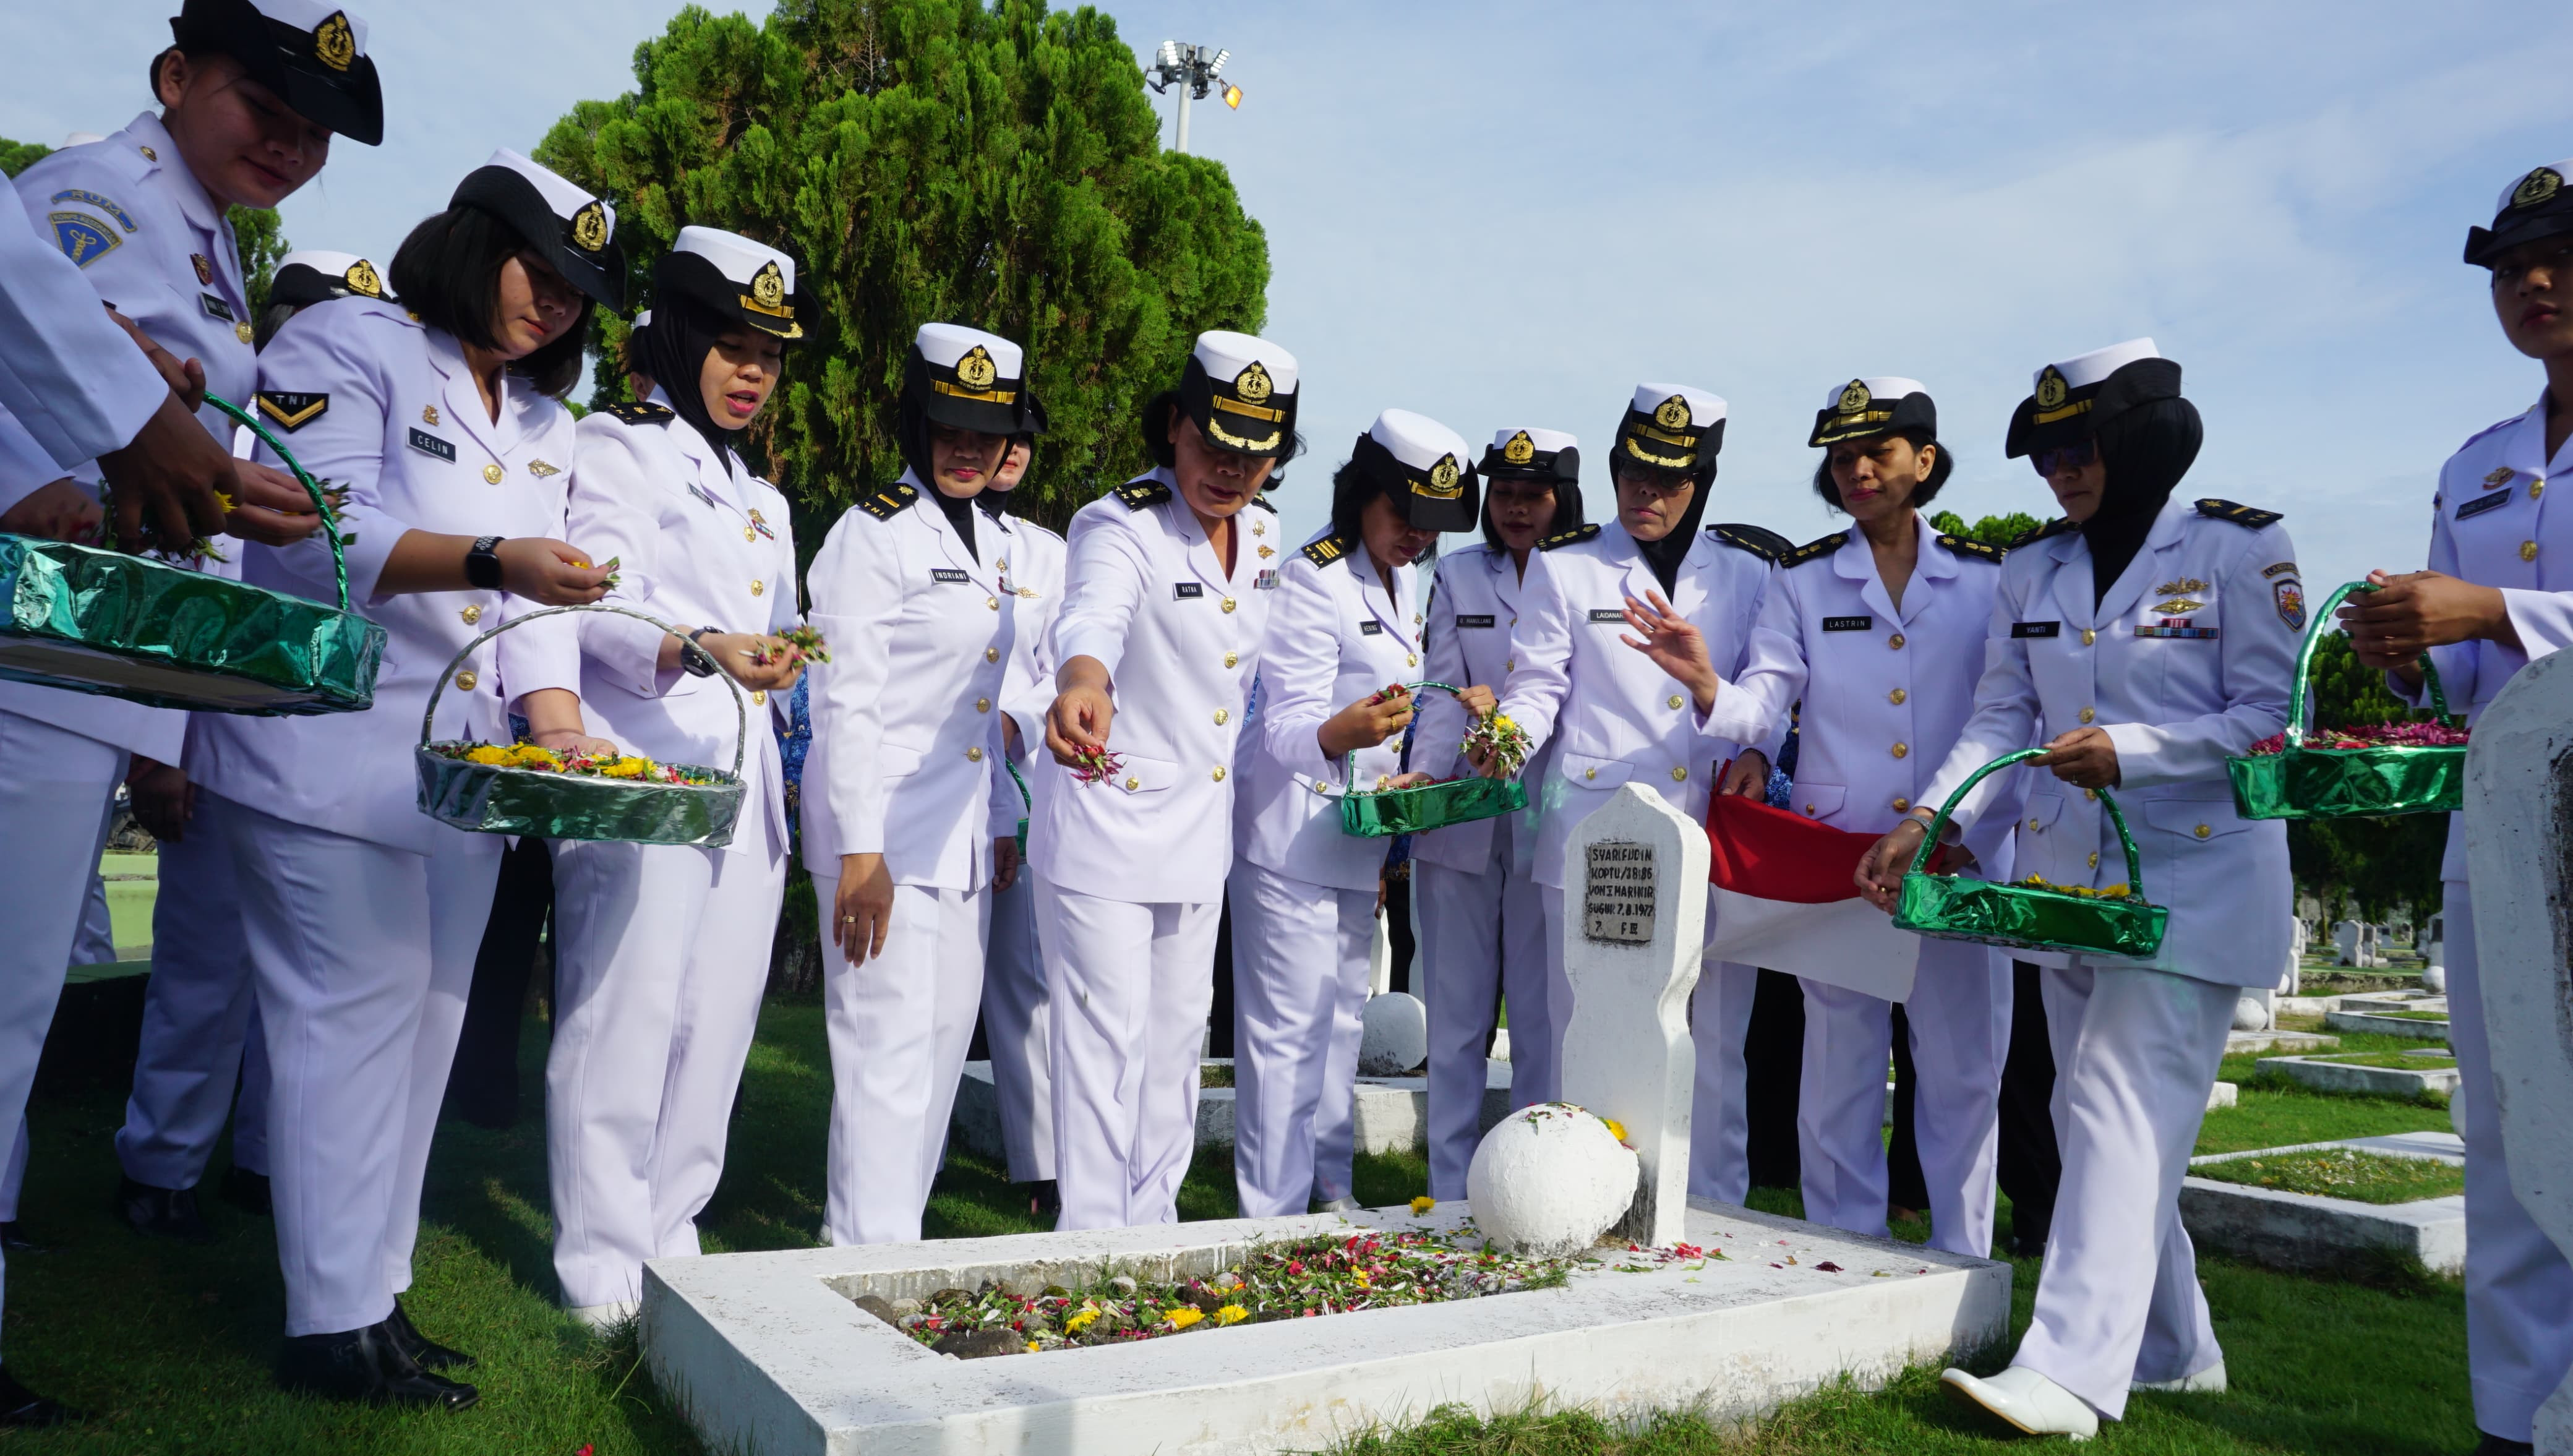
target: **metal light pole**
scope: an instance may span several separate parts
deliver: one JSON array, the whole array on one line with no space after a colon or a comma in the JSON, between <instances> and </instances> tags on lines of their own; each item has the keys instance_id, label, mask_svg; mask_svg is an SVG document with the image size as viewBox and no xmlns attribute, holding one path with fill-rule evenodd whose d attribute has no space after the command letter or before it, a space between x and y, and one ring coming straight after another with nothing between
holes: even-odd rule
<instances>
[{"instance_id":1,"label":"metal light pole","mask_svg":"<svg viewBox=\"0 0 2573 1456\"><path fill-rule=\"evenodd\" d=\"M1193 100L1207 98L1231 55L1229 50L1165 40L1147 71L1147 82L1157 94L1165 93L1174 85L1180 86L1175 150L1185 154L1189 149L1190 106ZM1221 94L1228 107L1238 109L1244 95L1240 86L1227 84Z\"/></svg>"}]
</instances>

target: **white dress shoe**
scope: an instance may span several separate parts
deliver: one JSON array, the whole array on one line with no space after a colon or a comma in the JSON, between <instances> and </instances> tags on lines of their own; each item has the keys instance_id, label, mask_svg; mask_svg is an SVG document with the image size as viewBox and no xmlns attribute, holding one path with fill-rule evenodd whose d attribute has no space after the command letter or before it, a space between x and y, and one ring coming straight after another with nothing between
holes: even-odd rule
<instances>
[{"instance_id":1,"label":"white dress shoe","mask_svg":"<svg viewBox=\"0 0 2573 1456\"><path fill-rule=\"evenodd\" d=\"M1954 1367L1943 1372L1941 1380L1954 1396L1986 1411L2024 1433L2034 1435L2065 1435L2076 1441L2090 1440L2098 1433L2098 1415L2086 1401L2032 1368L2012 1366L1990 1378L1979 1378Z\"/></svg>"},{"instance_id":2,"label":"white dress shoe","mask_svg":"<svg viewBox=\"0 0 2573 1456\"><path fill-rule=\"evenodd\" d=\"M575 1307L568 1310L571 1315L594 1333L602 1333L635 1315L639 1309L639 1301L625 1300L595 1305Z\"/></svg>"},{"instance_id":3,"label":"white dress shoe","mask_svg":"<svg viewBox=\"0 0 2573 1456\"><path fill-rule=\"evenodd\" d=\"M1317 1203L1316 1211L1323 1213L1345 1213L1357 1211L1362 1207L1354 1197L1341 1197Z\"/></svg>"},{"instance_id":4,"label":"white dress shoe","mask_svg":"<svg viewBox=\"0 0 2573 1456\"><path fill-rule=\"evenodd\" d=\"M2226 1369L2220 1357L2217 1362L2194 1374L2174 1379L2157 1381L2137 1380L2132 1383L2131 1390L2139 1392L2187 1393L2221 1394L2227 1391Z\"/></svg>"}]
</instances>

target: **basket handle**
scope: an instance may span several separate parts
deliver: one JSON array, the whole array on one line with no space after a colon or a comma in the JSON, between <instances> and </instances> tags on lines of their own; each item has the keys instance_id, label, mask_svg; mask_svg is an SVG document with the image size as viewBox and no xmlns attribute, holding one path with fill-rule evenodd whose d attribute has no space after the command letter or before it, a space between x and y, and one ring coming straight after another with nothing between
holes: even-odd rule
<instances>
[{"instance_id":1,"label":"basket handle","mask_svg":"<svg viewBox=\"0 0 2573 1456\"><path fill-rule=\"evenodd\" d=\"M423 718L421 745L426 746L432 740L434 711L449 680L475 650L507 630L543 618L573 612L611 612L641 620L684 642L687 638L673 626L641 612L603 603L551 607L512 617L481 633L450 659L434 685ZM745 759L747 735L747 706L740 688L728 670L719 669L718 674L733 695L737 713L736 756L731 772L738 779Z\"/></svg>"},{"instance_id":2,"label":"basket handle","mask_svg":"<svg viewBox=\"0 0 2573 1456\"><path fill-rule=\"evenodd\" d=\"M2309 703L2308 685L2311 660L2331 613L2352 594L2379 589L2367 581L2352 581L2339 586L2312 616L2296 659L2283 742L2290 748L2301 747L2308 729ZM2437 672L2426 651L2418 657L2437 717L2444 720L2452 715Z\"/></svg>"},{"instance_id":3,"label":"basket handle","mask_svg":"<svg viewBox=\"0 0 2573 1456\"><path fill-rule=\"evenodd\" d=\"M251 413L221 396L208 392L203 401L247 427L282 459L311 497L321 518L334 565L334 576L341 612L352 611L345 554L340 538L338 519L319 485L281 441Z\"/></svg>"},{"instance_id":4,"label":"basket handle","mask_svg":"<svg viewBox=\"0 0 2573 1456\"><path fill-rule=\"evenodd\" d=\"M1978 782L1992 773L2047 753L2045 748L2029 748L2007 754L1979 768L1954 790L1935 815L1910 867L1910 873L1924 873L1929 857L1939 845L1953 811ZM2117 830L2128 866L2128 883L2135 895L2143 895L2140 852L2126 819L2111 792L2105 788L2097 791Z\"/></svg>"},{"instance_id":5,"label":"basket handle","mask_svg":"<svg viewBox=\"0 0 2573 1456\"><path fill-rule=\"evenodd\" d=\"M1451 685L1434 681L1425 680L1403 685L1405 691L1415 693L1423 689L1438 689L1453 695L1459 694L1461 690ZM1354 764L1355 749L1344 756L1344 780L1352 793L1355 787Z\"/></svg>"}]
</instances>

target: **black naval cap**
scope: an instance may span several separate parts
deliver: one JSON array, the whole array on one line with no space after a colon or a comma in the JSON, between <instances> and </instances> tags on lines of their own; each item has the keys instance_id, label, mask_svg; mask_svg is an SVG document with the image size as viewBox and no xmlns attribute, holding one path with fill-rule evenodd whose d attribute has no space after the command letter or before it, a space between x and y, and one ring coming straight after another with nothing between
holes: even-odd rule
<instances>
[{"instance_id":1,"label":"black naval cap","mask_svg":"<svg viewBox=\"0 0 2573 1456\"><path fill-rule=\"evenodd\" d=\"M1458 433L1432 418L1404 409L1385 409L1354 443L1351 462L1369 478L1414 528L1442 532L1470 530L1479 516L1479 492L1475 468L1467 461L1468 445Z\"/></svg>"},{"instance_id":2,"label":"black naval cap","mask_svg":"<svg viewBox=\"0 0 2573 1456\"><path fill-rule=\"evenodd\" d=\"M1898 376L1857 377L1832 389L1819 412L1808 442L1810 446L1826 446L1844 441L1919 429L1936 435L1937 417L1935 402L1920 381Z\"/></svg>"},{"instance_id":3,"label":"black naval cap","mask_svg":"<svg viewBox=\"0 0 2573 1456\"><path fill-rule=\"evenodd\" d=\"M182 13L170 21L175 42L183 51L210 51L234 57L258 81L310 122L365 145L380 145L383 135L383 101L377 69L366 51L367 23L330 0L185 0Z\"/></svg>"},{"instance_id":4,"label":"black naval cap","mask_svg":"<svg viewBox=\"0 0 2573 1456\"><path fill-rule=\"evenodd\" d=\"M930 421L956 428L1003 436L1034 434L1043 427L1029 391L1023 348L997 334L961 325L933 323L920 326L906 360L903 389Z\"/></svg>"},{"instance_id":5,"label":"black naval cap","mask_svg":"<svg viewBox=\"0 0 2573 1456\"><path fill-rule=\"evenodd\" d=\"M1552 483L1578 482L1579 454L1576 437L1568 432L1531 426L1500 429L1482 455L1478 469L1486 479L1517 478Z\"/></svg>"},{"instance_id":6,"label":"black naval cap","mask_svg":"<svg viewBox=\"0 0 2573 1456\"><path fill-rule=\"evenodd\" d=\"M693 225L681 228L672 248L654 268L654 296L686 295L718 316L790 342L805 339L807 323L820 328L815 308L797 289L797 266L791 255L729 231Z\"/></svg>"},{"instance_id":7,"label":"black naval cap","mask_svg":"<svg viewBox=\"0 0 2573 1456\"><path fill-rule=\"evenodd\" d=\"M2015 409L2006 438L2006 457L2015 458L2042 450L2074 446L2093 436L2103 423L2139 405L2180 395L2181 368L2177 363L2160 357L2151 339L2145 337L2047 364L2036 372L2033 393Z\"/></svg>"},{"instance_id":8,"label":"black naval cap","mask_svg":"<svg viewBox=\"0 0 2573 1456\"><path fill-rule=\"evenodd\" d=\"M353 296L382 300L389 298L381 274L369 260L354 254L317 250L296 250L280 260L270 286L269 301L273 305L307 306Z\"/></svg>"},{"instance_id":9,"label":"black naval cap","mask_svg":"<svg viewBox=\"0 0 2573 1456\"><path fill-rule=\"evenodd\" d=\"M2462 260L2469 265L2490 268L2498 255L2524 243L2573 232L2573 188L2567 188L2567 177L2573 177L2573 158L2531 170L2519 178L2500 195L2491 227L2471 227Z\"/></svg>"}]
</instances>

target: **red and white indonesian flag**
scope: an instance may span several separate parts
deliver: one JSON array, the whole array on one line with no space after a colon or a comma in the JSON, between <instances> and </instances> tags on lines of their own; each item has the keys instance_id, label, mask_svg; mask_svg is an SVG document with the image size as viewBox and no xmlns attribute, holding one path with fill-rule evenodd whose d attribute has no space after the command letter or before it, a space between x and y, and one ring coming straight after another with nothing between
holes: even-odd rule
<instances>
[{"instance_id":1,"label":"red and white indonesian flag","mask_svg":"<svg viewBox=\"0 0 2573 1456\"><path fill-rule=\"evenodd\" d=\"M1909 997L1921 943L1914 934L1894 928L1891 917L1862 898L1854 878L1858 864L1880 836L1834 829L1744 795L1712 797L1708 815L1712 891L1709 958L1792 974L1896 1002Z\"/></svg>"}]
</instances>

